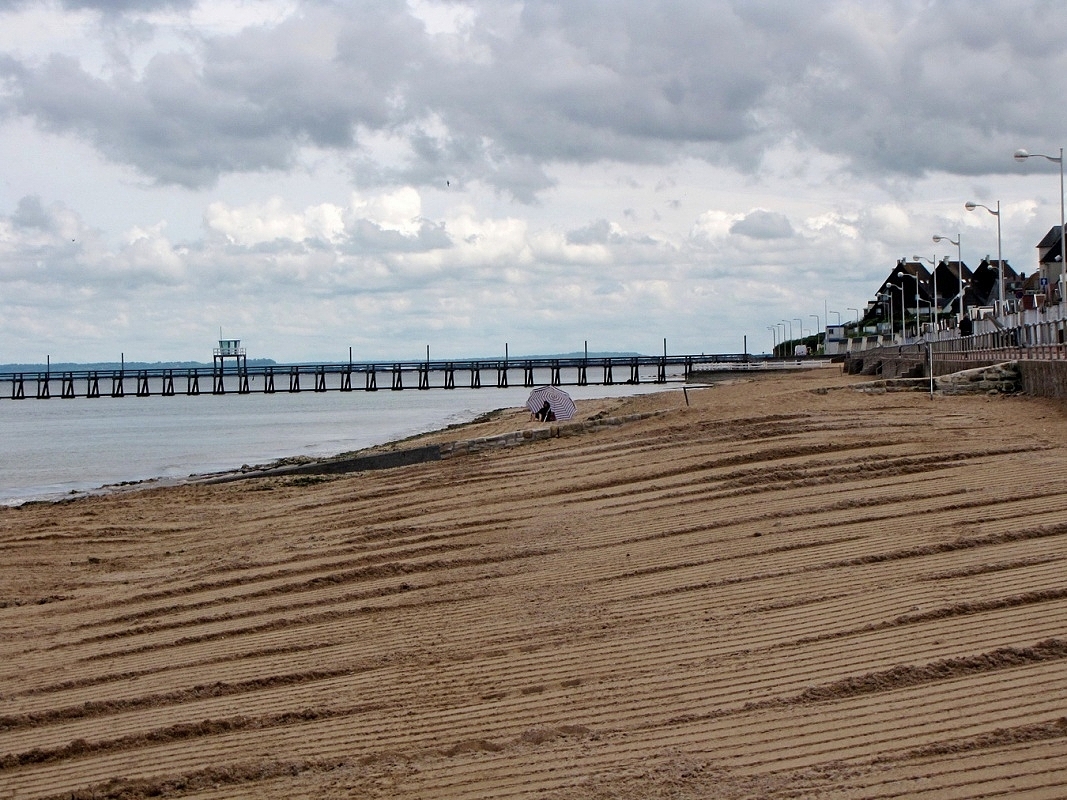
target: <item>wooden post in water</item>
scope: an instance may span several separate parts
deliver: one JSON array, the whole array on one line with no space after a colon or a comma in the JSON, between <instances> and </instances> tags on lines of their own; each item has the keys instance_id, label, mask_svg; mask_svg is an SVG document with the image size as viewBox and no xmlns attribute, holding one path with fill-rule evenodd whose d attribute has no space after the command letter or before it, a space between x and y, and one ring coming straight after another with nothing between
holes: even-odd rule
<instances>
[{"instance_id":1,"label":"wooden post in water","mask_svg":"<svg viewBox=\"0 0 1067 800\"><path fill-rule=\"evenodd\" d=\"M349 358L347 370L346 372L342 374L339 390L343 392L348 392L352 391L351 382L351 375L353 367L352 362L352 348L350 345L349 350Z\"/></svg>"},{"instance_id":2,"label":"wooden post in water","mask_svg":"<svg viewBox=\"0 0 1067 800\"><path fill-rule=\"evenodd\" d=\"M37 393L37 399L49 399L51 395L50 392L50 355L46 355L46 372L42 378L38 372Z\"/></svg>"}]
</instances>

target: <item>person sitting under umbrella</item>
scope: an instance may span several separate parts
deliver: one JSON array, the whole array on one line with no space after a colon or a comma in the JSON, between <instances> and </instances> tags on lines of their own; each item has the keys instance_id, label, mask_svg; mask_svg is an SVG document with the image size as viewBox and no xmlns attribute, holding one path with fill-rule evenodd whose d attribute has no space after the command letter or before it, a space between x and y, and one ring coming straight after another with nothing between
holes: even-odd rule
<instances>
[{"instance_id":1,"label":"person sitting under umbrella","mask_svg":"<svg viewBox=\"0 0 1067 800\"><path fill-rule=\"evenodd\" d=\"M542 386L533 389L526 403L526 407L534 417L541 421L560 421L572 419L576 412L575 404L568 394L555 386Z\"/></svg>"},{"instance_id":2,"label":"person sitting under umbrella","mask_svg":"<svg viewBox=\"0 0 1067 800\"><path fill-rule=\"evenodd\" d=\"M551 408L550 403L546 400L541 408L535 415L538 420L543 422L548 421L555 421L555 416Z\"/></svg>"}]
</instances>

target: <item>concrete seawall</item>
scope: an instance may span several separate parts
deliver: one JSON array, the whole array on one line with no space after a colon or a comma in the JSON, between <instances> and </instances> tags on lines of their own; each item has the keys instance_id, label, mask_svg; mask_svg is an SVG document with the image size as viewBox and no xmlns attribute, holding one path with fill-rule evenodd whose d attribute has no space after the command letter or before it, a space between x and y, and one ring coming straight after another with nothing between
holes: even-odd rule
<instances>
[{"instance_id":1,"label":"concrete seawall","mask_svg":"<svg viewBox=\"0 0 1067 800\"><path fill-rule=\"evenodd\" d=\"M1028 395L1044 397L1067 398L1067 362L1059 361L1019 361L1019 366L1022 391Z\"/></svg>"},{"instance_id":2,"label":"concrete seawall","mask_svg":"<svg viewBox=\"0 0 1067 800\"><path fill-rule=\"evenodd\" d=\"M1017 366L1019 374L1019 391L1030 396L1067 399L1067 361L1056 360L985 358L976 355L965 358L952 358L940 357L935 354L934 371L935 378L969 370L992 366L1010 361ZM929 364L925 348L913 346L899 346L869 350L846 357L843 367L849 374L877 376L885 379L929 377Z\"/></svg>"}]
</instances>

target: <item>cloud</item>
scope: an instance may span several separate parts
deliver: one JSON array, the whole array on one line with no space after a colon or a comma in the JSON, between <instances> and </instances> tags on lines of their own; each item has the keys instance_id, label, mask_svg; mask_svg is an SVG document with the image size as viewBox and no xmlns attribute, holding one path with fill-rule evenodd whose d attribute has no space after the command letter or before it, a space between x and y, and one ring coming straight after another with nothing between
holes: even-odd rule
<instances>
[{"instance_id":1,"label":"cloud","mask_svg":"<svg viewBox=\"0 0 1067 800\"><path fill-rule=\"evenodd\" d=\"M726 340L760 314L796 316L789 308L827 298L857 305L885 266L930 246L930 234L965 232L965 242L984 253L997 246L992 220L965 213L962 202L1003 200L1005 255L1026 270L1038 238L1059 220L1055 164L1011 160L1014 148L1056 153L1067 110L1047 99L1064 95L1067 60L1045 2L990 0L979 13L966 3L880 0L614 2L446 0L266 0L250 4L156 0L0 2L0 155L8 166L0 186L0 342L23 342L22 309L53 309L61 285L65 319L53 327L107 336L98 319L114 320L117 331L168 330L164 316L212 334L227 316L282 358L352 335L387 358L409 337L418 342L455 326L456 350L477 353L479 341L527 334L535 341L597 337L633 341L680 331L701 350Z\"/></svg>"},{"instance_id":2,"label":"cloud","mask_svg":"<svg viewBox=\"0 0 1067 800\"><path fill-rule=\"evenodd\" d=\"M788 238L794 235L794 230L787 217L783 214L768 211L757 208L732 224L729 229L730 233L763 240Z\"/></svg>"},{"instance_id":3,"label":"cloud","mask_svg":"<svg viewBox=\"0 0 1067 800\"><path fill-rule=\"evenodd\" d=\"M42 204L41 199L37 196L27 196L20 199L16 210L10 221L18 228L33 228L46 231L51 229L53 220Z\"/></svg>"},{"instance_id":4,"label":"cloud","mask_svg":"<svg viewBox=\"0 0 1067 800\"><path fill-rule=\"evenodd\" d=\"M164 9L189 9L195 5L196 0L61 0L60 4L64 9L81 10L93 10L116 15L131 11L143 12ZM0 11L19 9L41 2L40 0L0 0Z\"/></svg>"},{"instance_id":5,"label":"cloud","mask_svg":"<svg viewBox=\"0 0 1067 800\"><path fill-rule=\"evenodd\" d=\"M301 242L307 239L319 239L332 240L343 234L345 226L344 210L330 204L324 204L306 209L301 212L289 212L284 207L284 201L279 197L274 197L264 203L234 208L220 201L209 205L205 217L205 226L211 231L219 233L232 243L247 246L283 239Z\"/></svg>"},{"instance_id":6,"label":"cloud","mask_svg":"<svg viewBox=\"0 0 1067 800\"><path fill-rule=\"evenodd\" d=\"M340 6L307 2L283 19L238 30L201 31L194 46L163 47L160 36L141 71L117 62L95 75L77 54L56 53L40 62L10 58L5 69L9 108L50 130L86 139L116 163L131 164L153 181L190 187L211 186L224 175L290 169L304 146L333 149L373 168L364 176L382 182L431 184L477 180L528 203L553 185L546 168L556 162L591 163L606 159L661 164L687 154L753 169L767 146L790 137L804 147L845 157L851 169L915 175L940 167L969 174L1012 166L1001 158L1048 114L1063 118L1056 105L1030 103L1034 86L1067 68L1067 54L1034 57L1049 35L1038 6L1003 5L1003 13L972 14L961 6L879 2L751 3L722 0L661 4L622 0L609 7L570 2L441 4L368 1ZM108 10L154 25L149 10L192 13L189 2L85 2L67 5ZM402 164L371 162L360 137L392 136L405 144Z\"/></svg>"}]
</instances>

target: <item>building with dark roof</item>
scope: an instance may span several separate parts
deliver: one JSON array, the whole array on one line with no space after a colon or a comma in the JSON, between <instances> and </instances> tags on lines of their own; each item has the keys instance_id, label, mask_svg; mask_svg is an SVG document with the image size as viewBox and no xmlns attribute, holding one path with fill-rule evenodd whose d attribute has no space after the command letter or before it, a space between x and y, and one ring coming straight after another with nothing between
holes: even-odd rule
<instances>
[{"instance_id":1,"label":"building with dark roof","mask_svg":"<svg viewBox=\"0 0 1067 800\"><path fill-rule=\"evenodd\" d=\"M906 325L909 331L916 331L916 323L947 322L954 324L960 313L961 301L961 272L962 276L962 303L964 310L980 307L993 307L999 296L999 266L997 261L986 257L973 273L965 264L945 257L937 263L932 272L921 261L900 259L891 273L879 287L874 301L869 303L861 320L861 327L876 327L884 333L901 332ZM1023 290L1022 278L1005 260L1004 267L1006 294Z\"/></svg>"},{"instance_id":2,"label":"building with dark roof","mask_svg":"<svg viewBox=\"0 0 1067 800\"><path fill-rule=\"evenodd\" d=\"M999 283L1000 275L1000 266L998 260L992 259L987 255L973 272L971 279L971 292L975 299L975 305L983 307L995 307L1000 297ZM1024 276L1019 275L1005 260L1003 264L1004 280L1004 292L1005 302L1008 308L1013 308L1017 292L1022 291Z\"/></svg>"},{"instance_id":3,"label":"building with dark roof","mask_svg":"<svg viewBox=\"0 0 1067 800\"><path fill-rule=\"evenodd\" d=\"M1026 291L1031 295L1044 295L1045 303L1059 303L1063 289L1061 284L1063 274L1061 230L1060 226L1053 226L1037 245L1039 274L1036 280L1036 286L1027 286Z\"/></svg>"}]
</instances>

